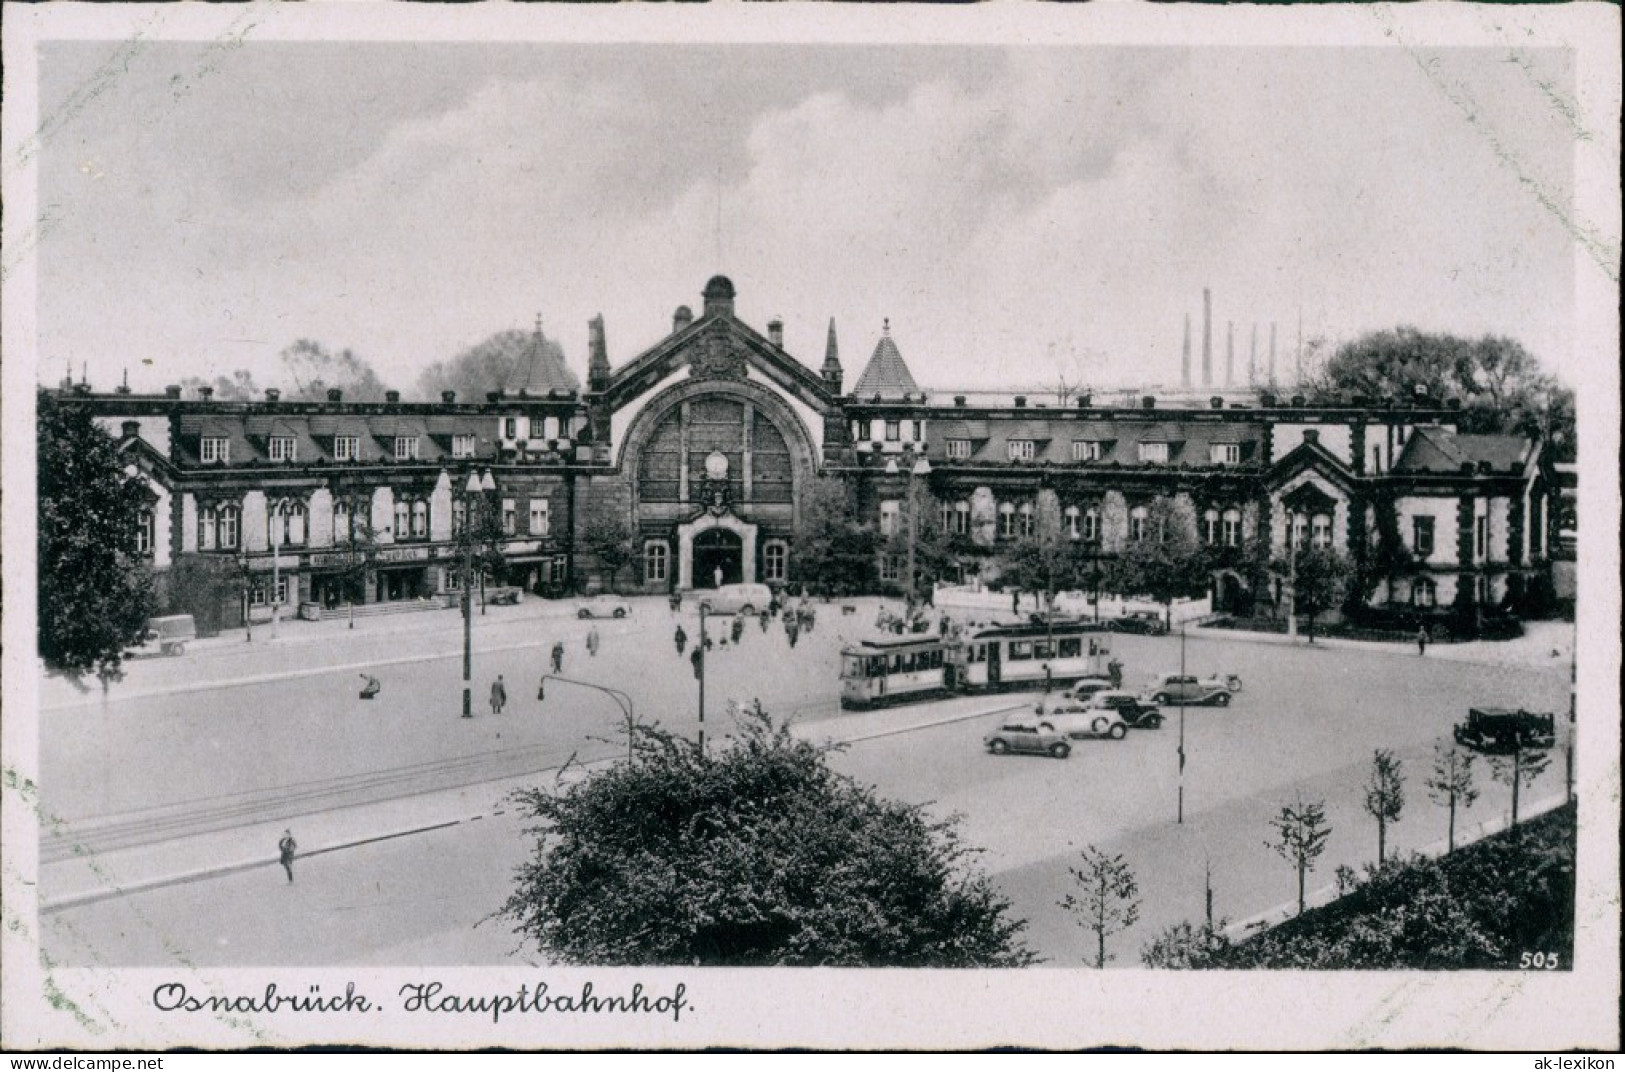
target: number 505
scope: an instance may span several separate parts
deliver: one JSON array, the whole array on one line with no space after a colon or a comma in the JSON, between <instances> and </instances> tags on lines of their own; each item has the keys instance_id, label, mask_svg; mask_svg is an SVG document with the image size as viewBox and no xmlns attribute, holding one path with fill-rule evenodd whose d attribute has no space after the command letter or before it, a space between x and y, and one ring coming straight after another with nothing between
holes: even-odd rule
<instances>
[{"instance_id":1,"label":"number 505","mask_svg":"<svg viewBox=\"0 0 1625 1072\"><path fill-rule=\"evenodd\" d=\"M1556 970L1560 967L1559 958L1557 953L1529 952L1522 952L1520 959L1519 968L1524 969L1533 969Z\"/></svg>"}]
</instances>

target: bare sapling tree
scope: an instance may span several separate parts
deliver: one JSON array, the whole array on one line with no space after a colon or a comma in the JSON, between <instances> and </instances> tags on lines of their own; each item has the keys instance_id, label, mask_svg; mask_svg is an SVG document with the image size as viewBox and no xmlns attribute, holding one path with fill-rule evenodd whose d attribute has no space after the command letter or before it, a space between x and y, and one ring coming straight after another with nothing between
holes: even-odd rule
<instances>
[{"instance_id":1,"label":"bare sapling tree","mask_svg":"<svg viewBox=\"0 0 1625 1072\"><path fill-rule=\"evenodd\" d=\"M1457 809L1471 807L1479 797L1473 774L1474 755L1453 744L1440 743L1436 746L1434 763L1431 775L1425 783L1431 800L1437 805L1447 808L1449 812L1447 846L1447 852L1454 852Z\"/></svg>"},{"instance_id":2,"label":"bare sapling tree","mask_svg":"<svg viewBox=\"0 0 1625 1072\"><path fill-rule=\"evenodd\" d=\"M1404 804L1402 763L1389 750L1377 749L1374 753L1372 768L1366 787L1364 808L1378 823L1378 868L1386 862L1386 833L1388 825L1400 821Z\"/></svg>"},{"instance_id":3,"label":"bare sapling tree","mask_svg":"<svg viewBox=\"0 0 1625 1072\"><path fill-rule=\"evenodd\" d=\"M1140 903L1136 879L1121 855L1108 855L1091 844L1081 854L1081 867L1068 868L1078 886L1077 893L1067 893L1057 905L1073 914L1080 926L1094 934L1096 941L1095 967L1103 969L1108 959L1105 944L1107 936L1126 930L1138 921Z\"/></svg>"},{"instance_id":4,"label":"bare sapling tree","mask_svg":"<svg viewBox=\"0 0 1625 1072\"><path fill-rule=\"evenodd\" d=\"M1324 853L1332 828L1327 824L1324 801L1305 802L1300 799L1295 804L1283 805L1278 816L1270 821L1277 837L1264 843L1296 868L1298 880L1298 914L1302 914L1305 908L1307 874L1313 871L1315 861Z\"/></svg>"}]
</instances>

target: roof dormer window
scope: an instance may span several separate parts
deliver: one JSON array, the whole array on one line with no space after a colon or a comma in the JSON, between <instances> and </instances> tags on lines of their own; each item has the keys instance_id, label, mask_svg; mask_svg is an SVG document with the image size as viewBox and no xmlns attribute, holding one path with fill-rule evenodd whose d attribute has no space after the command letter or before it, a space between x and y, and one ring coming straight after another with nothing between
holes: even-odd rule
<instances>
[{"instance_id":1,"label":"roof dormer window","mask_svg":"<svg viewBox=\"0 0 1625 1072\"><path fill-rule=\"evenodd\" d=\"M1142 463L1155 464L1166 464L1169 459L1169 444L1165 442L1140 442L1138 446L1138 458Z\"/></svg>"},{"instance_id":2,"label":"roof dormer window","mask_svg":"<svg viewBox=\"0 0 1625 1072\"><path fill-rule=\"evenodd\" d=\"M201 438L200 453L200 460L206 463L218 462L222 463L229 462L229 439L224 436L205 436Z\"/></svg>"},{"instance_id":3,"label":"roof dormer window","mask_svg":"<svg viewBox=\"0 0 1625 1072\"><path fill-rule=\"evenodd\" d=\"M270 460L280 462L291 462L296 460L296 439L291 436L271 436L268 442L268 451Z\"/></svg>"},{"instance_id":4,"label":"roof dormer window","mask_svg":"<svg viewBox=\"0 0 1625 1072\"><path fill-rule=\"evenodd\" d=\"M417 436L399 435L394 438L394 458L398 461L408 461L417 460L419 456L419 440Z\"/></svg>"},{"instance_id":5,"label":"roof dormer window","mask_svg":"<svg viewBox=\"0 0 1625 1072\"><path fill-rule=\"evenodd\" d=\"M359 460L360 446L359 436L347 435L335 436L333 456L336 461L354 461Z\"/></svg>"},{"instance_id":6,"label":"roof dormer window","mask_svg":"<svg viewBox=\"0 0 1625 1072\"><path fill-rule=\"evenodd\" d=\"M1035 458L1036 450L1036 441L1029 439L1013 439L1008 441L1008 456L1010 461L1030 461Z\"/></svg>"}]
</instances>

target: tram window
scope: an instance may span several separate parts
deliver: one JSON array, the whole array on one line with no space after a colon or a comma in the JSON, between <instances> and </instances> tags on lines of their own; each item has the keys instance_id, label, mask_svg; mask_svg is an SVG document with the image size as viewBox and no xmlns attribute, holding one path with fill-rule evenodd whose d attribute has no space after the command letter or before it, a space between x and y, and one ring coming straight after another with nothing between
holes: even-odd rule
<instances>
[{"instance_id":1,"label":"tram window","mask_svg":"<svg viewBox=\"0 0 1625 1072\"><path fill-rule=\"evenodd\" d=\"M943 664L943 650L934 648L930 654L930 669L940 669Z\"/></svg>"},{"instance_id":2,"label":"tram window","mask_svg":"<svg viewBox=\"0 0 1625 1072\"><path fill-rule=\"evenodd\" d=\"M1009 645L1009 653L1008 658L1012 661L1029 660L1034 657L1033 643L1029 641L1020 641L1012 640Z\"/></svg>"},{"instance_id":3,"label":"tram window","mask_svg":"<svg viewBox=\"0 0 1625 1072\"><path fill-rule=\"evenodd\" d=\"M1078 638L1062 638L1058 643L1058 654L1061 659L1081 657L1082 649L1082 641Z\"/></svg>"},{"instance_id":4,"label":"tram window","mask_svg":"<svg viewBox=\"0 0 1625 1072\"><path fill-rule=\"evenodd\" d=\"M1051 640L1042 640L1040 641L1035 641L1033 645L1035 658L1046 659L1054 658L1054 653Z\"/></svg>"},{"instance_id":5,"label":"tram window","mask_svg":"<svg viewBox=\"0 0 1625 1072\"><path fill-rule=\"evenodd\" d=\"M1101 653L1099 652L1097 645L1097 641L1094 639L1090 639L1089 644L1089 655L1093 656Z\"/></svg>"},{"instance_id":6,"label":"tram window","mask_svg":"<svg viewBox=\"0 0 1625 1072\"><path fill-rule=\"evenodd\" d=\"M843 677L850 678L855 678L863 676L864 667L862 658L857 656L846 656L843 660Z\"/></svg>"},{"instance_id":7,"label":"tram window","mask_svg":"<svg viewBox=\"0 0 1625 1072\"><path fill-rule=\"evenodd\" d=\"M881 677L885 675L885 658L882 656L872 656L867 659L868 665L867 677Z\"/></svg>"}]
</instances>

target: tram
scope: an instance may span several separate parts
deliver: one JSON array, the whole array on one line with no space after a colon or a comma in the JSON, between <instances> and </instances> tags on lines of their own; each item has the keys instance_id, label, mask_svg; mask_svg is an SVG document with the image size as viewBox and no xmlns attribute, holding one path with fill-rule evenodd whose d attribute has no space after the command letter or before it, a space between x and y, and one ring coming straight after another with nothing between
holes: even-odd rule
<instances>
[{"instance_id":1,"label":"tram","mask_svg":"<svg viewBox=\"0 0 1625 1072\"><path fill-rule=\"evenodd\" d=\"M1066 684L1086 676L1108 676L1111 657L1111 634L1107 626L1078 619L1034 620L1027 623L976 627L947 637L925 634L883 635L865 639L842 650L842 708L857 709L893 703L914 702L963 691L978 692L1021 688L1046 683L1046 667L1050 684Z\"/></svg>"},{"instance_id":2,"label":"tram","mask_svg":"<svg viewBox=\"0 0 1625 1072\"><path fill-rule=\"evenodd\" d=\"M1046 683L1068 684L1086 676L1108 677L1111 658L1111 632L1104 624L1078 619L1033 620L1027 623L989 626L972 630L962 638L962 650L955 655L962 666L957 676L965 689L972 691L996 691Z\"/></svg>"}]
</instances>

